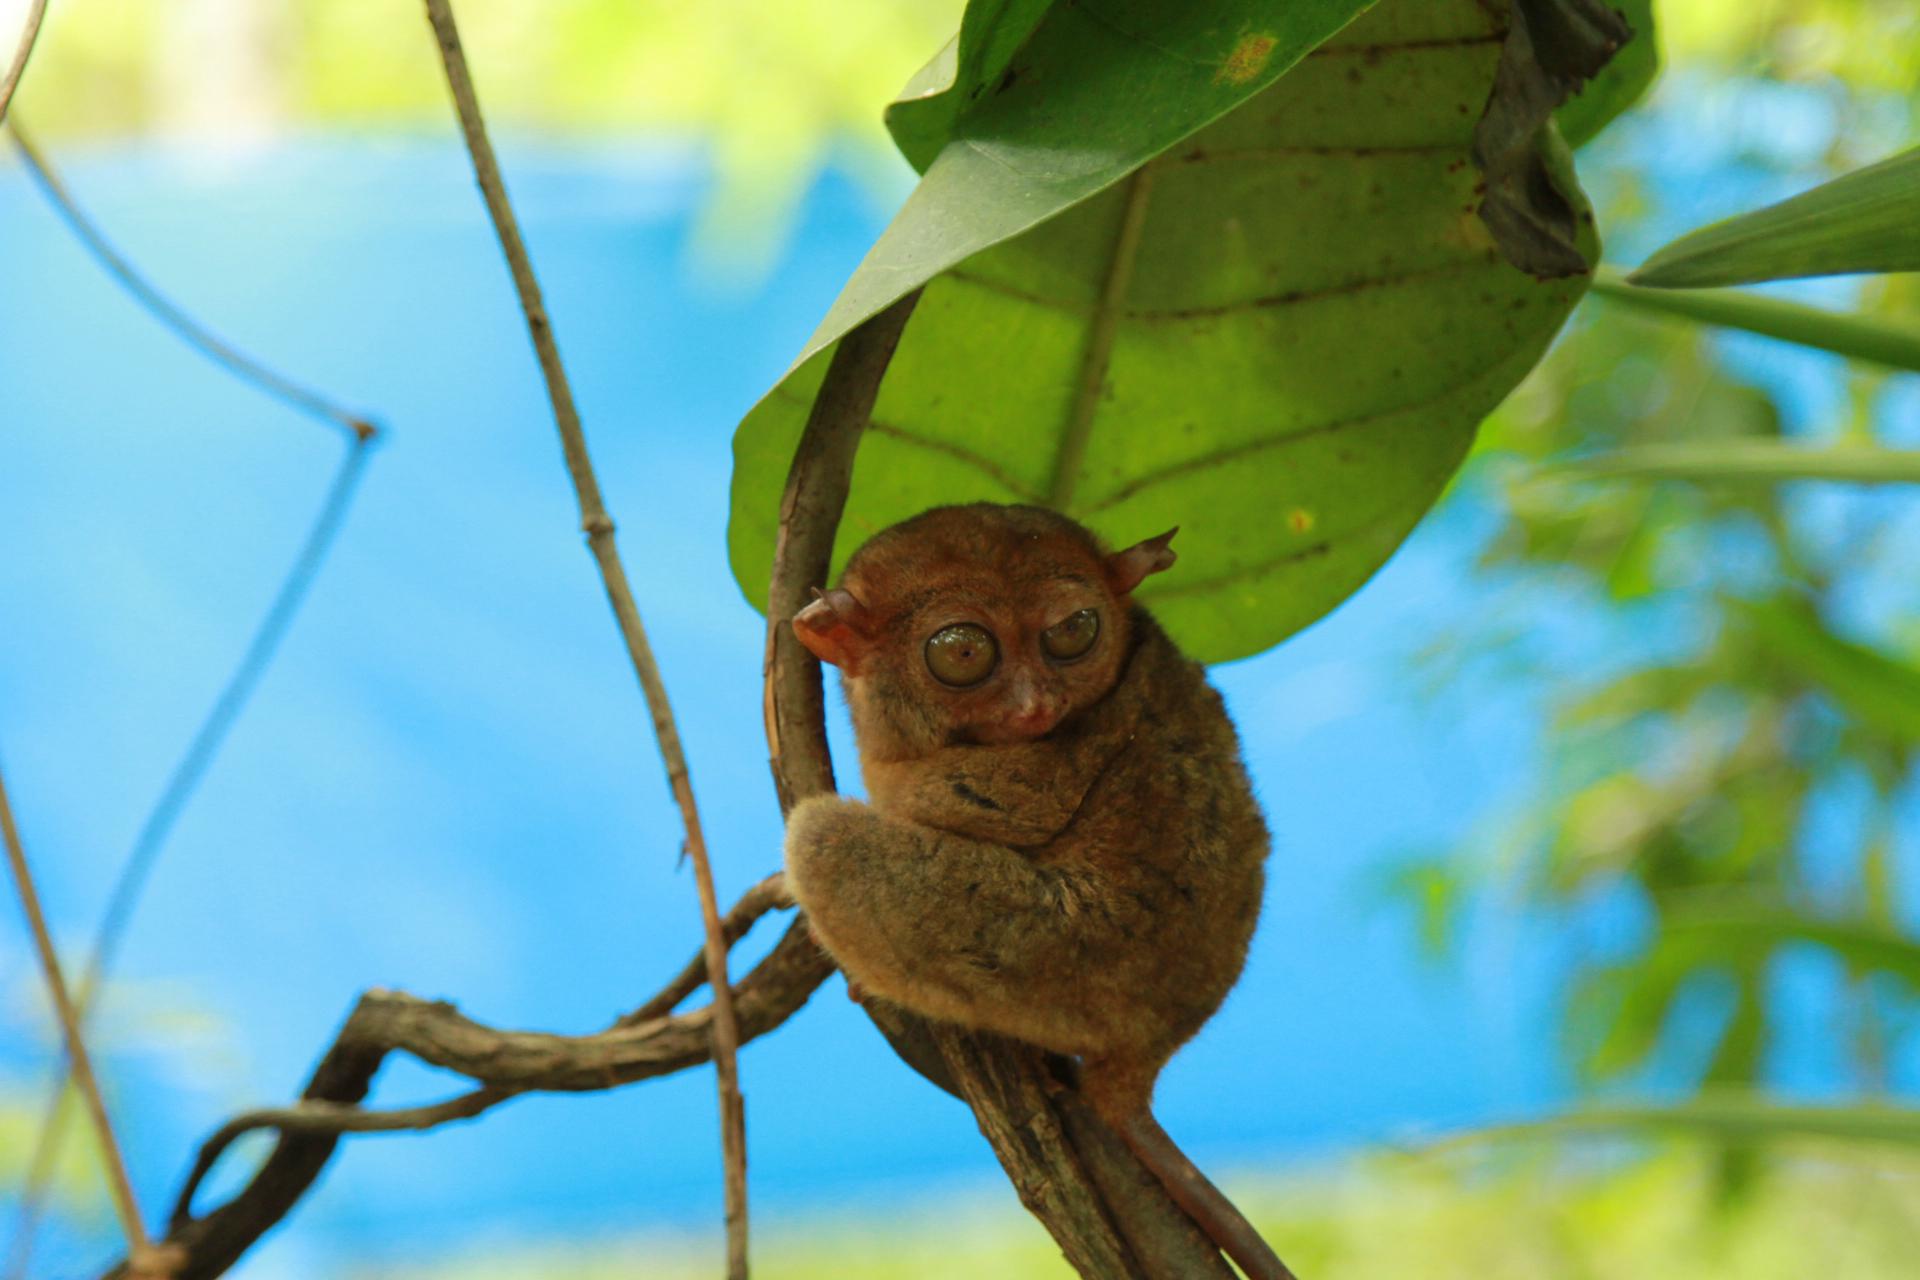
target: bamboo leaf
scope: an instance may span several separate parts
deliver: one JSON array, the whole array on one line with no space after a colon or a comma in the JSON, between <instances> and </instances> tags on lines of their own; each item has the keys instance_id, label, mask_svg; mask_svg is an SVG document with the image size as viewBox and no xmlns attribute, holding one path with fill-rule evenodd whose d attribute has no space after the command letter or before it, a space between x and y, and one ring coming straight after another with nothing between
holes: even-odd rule
<instances>
[{"instance_id":1,"label":"bamboo leaf","mask_svg":"<svg viewBox=\"0 0 1920 1280\"><path fill-rule=\"evenodd\" d=\"M1470 1136L1473 1140L1565 1135L1583 1132L1615 1132L1629 1134L1674 1134L1729 1140L1821 1139L1920 1147L1920 1110L1868 1102L1849 1104L1802 1104L1782 1102L1756 1093L1714 1093L1674 1104L1588 1106L1537 1122L1497 1127Z\"/></svg>"},{"instance_id":2,"label":"bamboo leaf","mask_svg":"<svg viewBox=\"0 0 1920 1280\"><path fill-rule=\"evenodd\" d=\"M1920 147L1828 182L1780 203L1697 230L1661 249L1629 277L1631 283L1658 288L1719 286L1814 276L1920 270Z\"/></svg>"},{"instance_id":3,"label":"bamboo leaf","mask_svg":"<svg viewBox=\"0 0 1920 1280\"><path fill-rule=\"evenodd\" d=\"M1642 309L1665 313L1713 325L1739 329L1902 370L1920 371L1920 330L1749 293L1724 290L1645 289L1627 282L1615 271L1604 268L1597 273L1592 287L1596 295Z\"/></svg>"},{"instance_id":4,"label":"bamboo leaf","mask_svg":"<svg viewBox=\"0 0 1920 1280\"><path fill-rule=\"evenodd\" d=\"M1837 636L1807 603L1787 596L1736 603L1735 613L1773 658L1819 687L1853 718L1902 742L1920 742L1920 669L1877 649Z\"/></svg>"},{"instance_id":5,"label":"bamboo leaf","mask_svg":"<svg viewBox=\"0 0 1920 1280\"><path fill-rule=\"evenodd\" d=\"M1778 483L1809 480L1861 484L1920 483L1920 450L1901 450L1864 446L1805 446L1769 440L1729 440L1704 442L1679 442L1629 447L1575 460L1566 466L1591 475L1724 482Z\"/></svg>"}]
</instances>

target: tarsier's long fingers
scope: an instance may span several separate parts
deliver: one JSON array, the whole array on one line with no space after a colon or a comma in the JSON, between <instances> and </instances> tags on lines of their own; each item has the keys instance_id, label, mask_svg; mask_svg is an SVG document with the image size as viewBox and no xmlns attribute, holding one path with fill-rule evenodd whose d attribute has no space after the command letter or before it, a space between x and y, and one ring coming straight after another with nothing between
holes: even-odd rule
<instances>
[{"instance_id":1,"label":"tarsier's long fingers","mask_svg":"<svg viewBox=\"0 0 1920 1280\"><path fill-rule=\"evenodd\" d=\"M1135 1153L1158 1177L1176 1203L1201 1227L1204 1233L1239 1267L1249 1280L1298 1280L1235 1206L1175 1144L1148 1111L1141 1111L1131 1123L1121 1127L1121 1135Z\"/></svg>"}]
</instances>

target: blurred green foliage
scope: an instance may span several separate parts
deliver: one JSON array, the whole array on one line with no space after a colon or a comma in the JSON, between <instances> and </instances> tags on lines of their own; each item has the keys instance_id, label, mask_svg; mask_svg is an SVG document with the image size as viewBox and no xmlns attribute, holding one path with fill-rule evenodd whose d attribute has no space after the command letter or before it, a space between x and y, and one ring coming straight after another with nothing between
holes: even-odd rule
<instances>
[{"instance_id":1,"label":"blurred green foliage","mask_svg":"<svg viewBox=\"0 0 1920 1280\"><path fill-rule=\"evenodd\" d=\"M1783 957L1823 956L1841 988L1833 1037L1863 1093L1887 1088L1891 1047L1912 1022L1916 946L1898 857L1920 744L1920 580L1910 571L1916 533L1910 488L1887 495L1711 474L1715 449L1738 461L1777 446L1840 447L1861 458L1902 443L1897 375L1873 364L1808 365L1781 374L1694 317L1653 315L1614 290L1585 307L1556 349L1483 428L1473 492L1498 513L1478 568L1503 601L1472 629L1429 646L1436 670L1536 679L1552 692L1545 758L1527 791L1476 847L1408 867L1397 883L1430 939L1441 937L1469 887L1496 886L1565 917L1578 973L1566 1007L1572 1056L1589 1080L1640 1079L1648 1066L1706 1086L1764 1086L1770 1053L1788 1034L1818 1034L1778 981ZM1669 71L1723 95L1793 92L1830 113L1823 167L1838 172L1859 162L1856 150L1900 145L1911 122L1920 60L1920 15L1910 4L1705 2L1659 8ZM1862 281L1853 300L1854 319L1892 334L1920 332L1920 295L1911 276ZM1659 198L1617 160L1602 187L1601 226L1617 244ZM1706 463L1684 482L1600 474L1680 446ZM1757 135L1724 144L1739 164L1801 175L1807 159ZM1593 627L1577 641L1542 639L1541 601L1565 600ZM1721 1151L1720 1188L1750 1187L1755 1148L1735 1141ZM1838 406L1807 422L1808 404Z\"/></svg>"},{"instance_id":2,"label":"blurred green foliage","mask_svg":"<svg viewBox=\"0 0 1920 1280\"><path fill-rule=\"evenodd\" d=\"M881 109L957 25L963 0L834 0L828 8L770 0L467 0L459 6L462 31L491 123L507 132L531 129L603 138L680 139L705 146L717 179L706 236L752 258L774 244L794 199L830 157L858 171L905 173L882 129ZM54 5L16 108L46 140L135 133L242 141L313 126L452 131L446 86L421 6L368 0L64 0Z\"/></svg>"},{"instance_id":3,"label":"blurred green foliage","mask_svg":"<svg viewBox=\"0 0 1920 1280\"><path fill-rule=\"evenodd\" d=\"M1228 1180L1228 1188L1270 1238L1283 1242L1290 1266L1318 1280L1550 1280L1632 1275L1637 1280L1797 1280L1810 1274L1877 1280L1910 1276L1920 1242L1920 1162L1896 1154L1848 1152L1834 1162L1835 1147L1807 1147L1823 1158L1796 1161L1750 1202L1723 1212L1716 1201L1712 1163L1697 1146L1681 1144L1648 1161L1595 1160L1578 1169L1534 1149L1483 1160L1391 1155L1324 1169L1284 1184ZM966 1199L880 1219L856 1209L763 1228L756 1247L755 1274L768 1280L1063 1280L1073 1274L1044 1233L1002 1194L997 1210ZM551 1245L468 1256L433 1265L360 1266L349 1280L542 1280L549 1277L589 1280L633 1274L637 1264L658 1280L711 1275L711 1240L662 1235L568 1250Z\"/></svg>"}]
</instances>

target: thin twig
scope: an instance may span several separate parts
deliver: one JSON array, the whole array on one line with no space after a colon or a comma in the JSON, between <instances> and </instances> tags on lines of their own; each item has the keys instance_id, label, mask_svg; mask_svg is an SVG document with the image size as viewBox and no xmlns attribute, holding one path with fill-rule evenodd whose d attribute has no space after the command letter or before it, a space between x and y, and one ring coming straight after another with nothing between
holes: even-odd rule
<instances>
[{"instance_id":1,"label":"thin twig","mask_svg":"<svg viewBox=\"0 0 1920 1280\"><path fill-rule=\"evenodd\" d=\"M15 120L10 127L14 143L36 185L91 256L151 315L212 361L298 411L364 440L378 436L378 427L372 421L280 373L232 345L189 314L152 284L117 250L67 190L55 170Z\"/></svg>"},{"instance_id":2,"label":"thin twig","mask_svg":"<svg viewBox=\"0 0 1920 1280\"><path fill-rule=\"evenodd\" d=\"M120 1149L111 1125L73 1003L43 913L5 787L4 778L0 776L0 834L18 894L40 962L48 995L55 1011L76 1082L98 1140L111 1196L132 1257L138 1259L151 1250Z\"/></svg>"},{"instance_id":3,"label":"thin twig","mask_svg":"<svg viewBox=\"0 0 1920 1280\"><path fill-rule=\"evenodd\" d=\"M170 1226L179 1227L192 1221L192 1203L200 1186L230 1145L244 1134L268 1128L283 1134L328 1134L418 1131L474 1117L520 1094L520 1090L483 1086L439 1103L386 1110L367 1110L356 1105L314 1100L283 1108L266 1108L244 1113L227 1122L204 1143L176 1199L170 1218Z\"/></svg>"},{"instance_id":4,"label":"thin twig","mask_svg":"<svg viewBox=\"0 0 1920 1280\"><path fill-rule=\"evenodd\" d=\"M484 124L450 4L445 0L425 0L429 19L434 29L475 172L514 281L544 377L585 532L649 710L673 795L681 812L702 915L709 984L714 992L713 1046L721 1116L729 1279L744 1280L748 1273L745 1120L737 1068L739 1026L732 1006L718 901L686 762L670 703L615 544L615 525L605 508L578 415L527 250L523 243Z\"/></svg>"},{"instance_id":5,"label":"thin twig","mask_svg":"<svg viewBox=\"0 0 1920 1280\"><path fill-rule=\"evenodd\" d=\"M838 526L849 492L854 459L887 369L921 295L916 289L844 335L835 350L796 449L781 500L768 595L763 704L770 765L783 814L807 796L836 790L832 762L827 744L820 664L798 641L789 624L815 588L826 587Z\"/></svg>"},{"instance_id":6,"label":"thin twig","mask_svg":"<svg viewBox=\"0 0 1920 1280\"><path fill-rule=\"evenodd\" d=\"M758 920L770 911L794 906L783 873L776 872L749 889L722 920L722 939L729 948L747 933ZM664 988L639 1007L620 1018L616 1026L633 1026L666 1016L709 981L704 945Z\"/></svg>"},{"instance_id":7,"label":"thin twig","mask_svg":"<svg viewBox=\"0 0 1920 1280\"><path fill-rule=\"evenodd\" d=\"M31 0L23 30L4 78L0 80L0 124L6 120L12 99L36 44L43 23L48 0Z\"/></svg>"},{"instance_id":8,"label":"thin twig","mask_svg":"<svg viewBox=\"0 0 1920 1280\"><path fill-rule=\"evenodd\" d=\"M308 534L242 656L166 782L117 875L75 991L76 1011L84 1031L93 1016L101 989L110 976L144 888L174 826L278 650L338 532L364 470L374 436L354 433ZM63 1148L66 1128L69 1064L63 1059L52 1080L18 1203L7 1274L10 1280L24 1280Z\"/></svg>"}]
</instances>

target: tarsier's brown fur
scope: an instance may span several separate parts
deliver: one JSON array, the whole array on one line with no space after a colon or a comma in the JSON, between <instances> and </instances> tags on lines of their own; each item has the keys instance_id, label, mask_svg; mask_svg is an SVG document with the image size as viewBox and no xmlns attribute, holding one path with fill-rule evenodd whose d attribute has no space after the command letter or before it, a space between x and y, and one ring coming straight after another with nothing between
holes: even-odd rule
<instances>
[{"instance_id":1,"label":"tarsier's brown fur","mask_svg":"<svg viewBox=\"0 0 1920 1280\"><path fill-rule=\"evenodd\" d=\"M1045 509L981 504L936 509L875 535L847 564L840 585L795 617L795 631L814 653L842 668L870 803L823 795L794 808L785 845L789 884L822 943L863 991L931 1017L1000 1032L1082 1060L1080 1087L1099 1113L1124 1132L1147 1121L1154 1081L1173 1053L1210 1018L1241 971L1260 905L1269 836L1240 760L1237 737L1219 696L1130 594L1144 576L1173 564L1166 535L1111 555L1079 524ZM947 627L970 622L997 641L998 664L972 687L952 688L929 670L928 640ZM1087 608L1098 612L1098 634L1086 654L1062 663L1042 650L1042 633Z\"/></svg>"}]
</instances>

